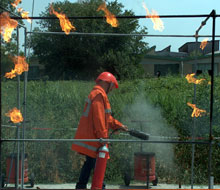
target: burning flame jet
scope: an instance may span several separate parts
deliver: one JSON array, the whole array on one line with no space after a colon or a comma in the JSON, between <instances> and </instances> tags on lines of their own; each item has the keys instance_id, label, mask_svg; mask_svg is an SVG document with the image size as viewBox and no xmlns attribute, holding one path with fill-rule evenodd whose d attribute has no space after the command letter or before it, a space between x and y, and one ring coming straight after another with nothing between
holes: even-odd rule
<instances>
[{"instance_id":1,"label":"burning flame jet","mask_svg":"<svg viewBox=\"0 0 220 190\"><path fill-rule=\"evenodd\" d=\"M18 8L17 11L21 13L22 18L27 19L27 20L30 24L32 22L30 18L28 16L29 12L28 11L24 11L22 8Z\"/></svg>"},{"instance_id":2,"label":"burning flame jet","mask_svg":"<svg viewBox=\"0 0 220 190\"><path fill-rule=\"evenodd\" d=\"M69 34L71 30L75 30L74 31L77 29L73 26L72 26L71 22L69 20L66 16L65 14L59 13L54 10L51 4L50 9L50 14L54 14L58 17L60 21L60 25L62 29L62 31L64 31L67 35Z\"/></svg>"},{"instance_id":3,"label":"burning flame jet","mask_svg":"<svg viewBox=\"0 0 220 190\"><path fill-rule=\"evenodd\" d=\"M10 18L9 13L5 12L4 11L1 15L0 13L0 24L1 22L0 32L3 38L6 42L10 42L11 37L13 30L17 27L18 23L17 21Z\"/></svg>"},{"instance_id":4,"label":"burning flame jet","mask_svg":"<svg viewBox=\"0 0 220 190\"><path fill-rule=\"evenodd\" d=\"M11 121L14 123L19 123L23 121L23 117L20 111L20 109L19 111L16 107L14 108L4 115L7 115L5 116L10 117Z\"/></svg>"},{"instance_id":5,"label":"burning flame jet","mask_svg":"<svg viewBox=\"0 0 220 190\"><path fill-rule=\"evenodd\" d=\"M30 24L32 22L30 18L28 16L29 12L27 11L22 11L21 14L22 18L27 19L27 20Z\"/></svg>"},{"instance_id":6,"label":"burning flame jet","mask_svg":"<svg viewBox=\"0 0 220 190\"><path fill-rule=\"evenodd\" d=\"M105 1L104 3L99 6L97 10L98 11L100 11L101 10L105 12L106 20L106 22L112 26L113 27L118 27L119 24L117 19L116 19L115 15L110 12L107 8Z\"/></svg>"},{"instance_id":7,"label":"burning flame jet","mask_svg":"<svg viewBox=\"0 0 220 190\"><path fill-rule=\"evenodd\" d=\"M146 18L150 18L152 21L154 25L153 27L155 31L156 30L157 30L161 32L164 30L164 26L163 22L158 15L158 13L154 10L153 9L151 15L150 13L144 2L143 1L143 6L147 13Z\"/></svg>"},{"instance_id":8,"label":"burning flame jet","mask_svg":"<svg viewBox=\"0 0 220 190\"><path fill-rule=\"evenodd\" d=\"M15 0L14 3L11 3L12 6L16 8L21 1L22 0Z\"/></svg>"},{"instance_id":9,"label":"burning flame jet","mask_svg":"<svg viewBox=\"0 0 220 190\"><path fill-rule=\"evenodd\" d=\"M187 105L191 107L193 110L193 111L191 115L191 117L199 117L200 116L201 118L202 114L202 113L206 113L206 111L201 109L197 108L195 104L192 104L188 102Z\"/></svg>"},{"instance_id":10,"label":"burning flame jet","mask_svg":"<svg viewBox=\"0 0 220 190\"><path fill-rule=\"evenodd\" d=\"M194 79L195 73L191 73L193 74L187 74L185 78L187 79L188 83L201 84L201 82L205 80L206 79L201 79L199 80L195 78Z\"/></svg>"},{"instance_id":11,"label":"burning flame jet","mask_svg":"<svg viewBox=\"0 0 220 190\"><path fill-rule=\"evenodd\" d=\"M21 13L22 18L27 19L28 22L31 23L31 20L28 16L29 12L25 11L24 12L22 8L17 8L17 11ZM12 6L16 8L21 1L22 0L15 0L15 2L10 4L12 5Z\"/></svg>"},{"instance_id":12,"label":"burning flame jet","mask_svg":"<svg viewBox=\"0 0 220 190\"><path fill-rule=\"evenodd\" d=\"M208 42L208 38L206 38L201 42L200 47L203 51L206 46Z\"/></svg>"},{"instance_id":13,"label":"burning flame jet","mask_svg":"<svg viewBox=\"0 0 220 190\"><path fill-rule=\"evenodd\" d=\"M12 69L12 71L5 74L5 77L8 78L12 79L13 78L17 76L15 75L21 75L24 71L28 71L29 66L26 62L25 57L21 56L15 56L13 59L14 65L15 63L15 67L16 68Z\"/></svg>"}]
</instances>

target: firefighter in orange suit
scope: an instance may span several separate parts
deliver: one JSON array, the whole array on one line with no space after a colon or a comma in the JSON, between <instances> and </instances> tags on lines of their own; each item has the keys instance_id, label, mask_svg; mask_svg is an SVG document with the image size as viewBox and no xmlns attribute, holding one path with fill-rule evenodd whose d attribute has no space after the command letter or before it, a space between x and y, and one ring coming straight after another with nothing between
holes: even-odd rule
<instances>
[{"instance_id":1,"label":"firefighter in orange suit","mask_svg":"<svg viewBox=\"0 0 220 190\"><path fill-rule=\"evenodd\" d=\"M108 134L110 127L112 130L119 129L126 131L128 130L127 127L115 119L111 115L111 109L107 94L115 88L118 88L118 83L115 77L111 73L107 72L102 72L96 80L96 84L90 93L86 102L75 136L75 139L93 139L108 138ZM81 170L81 171L78 183L76 185L76 189L86 189L86 188L92 169L94 169L96 160L97 152L98 148L103 145L99 142L74 142L72 145L72 150L77 151L77 152L86 156L86 160Z\"/></svg>"}]
</instances>

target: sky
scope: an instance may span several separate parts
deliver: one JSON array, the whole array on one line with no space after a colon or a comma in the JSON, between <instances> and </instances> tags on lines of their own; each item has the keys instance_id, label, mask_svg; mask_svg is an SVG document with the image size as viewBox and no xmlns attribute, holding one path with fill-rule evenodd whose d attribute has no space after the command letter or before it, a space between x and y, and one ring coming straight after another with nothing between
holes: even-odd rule
<instances>
[{"instance_id":1,"label":"sky","mask_svg":"<svg viewBox=\"0 0 220 190\"><path fill-rule=\"evenodd\" d=\"M159 15L181 15L210 14L213 9L215 9L217 14L220 15L220 0L118 0L118 2L122 3L125 9L131 10L138 16L145 16L147 11L143 8L142 3L144 2L149 11L153 9L158 12ZM148 29L148 34L157 35L194 35L196 30L198 29L202 21L206 19L204 18L163 18L162 20L164 24L164 29L162 32L153 30L153 22L149 19L139 19L140 26L146 26ZM171 45L171 51L176 52L184 43L189 42L194 42L196 38L172 38L150 37L145 37L145 41L149 43L149 47L156 46L156 50L158 51L163 49L170 45ZM33 16L39 16L40 13L45 10L49 3L58 1L56 0L34 0L34 12ZM212 35L212 19L209 19L207 23L201 30L199 34L202 35ZM32 4L33 0L22 0L22 3L17 7L22 7L26 11L32 12ZM220 17L216 17L216 35L220 35ZM29 31L30 29L30 24L25 22ZM37 26L36 25L36 19L33 23L33 27ZM68 0L71 2L76 2L76 0ZM203 40L203 38L199 38L199 42ZM216 40L220 40L219 36ZM108 3L112 0L107 0ZM59 1L65 1L61 0ZM208 39L211 40L211 38Z\"/></svg>"}]
</instances>

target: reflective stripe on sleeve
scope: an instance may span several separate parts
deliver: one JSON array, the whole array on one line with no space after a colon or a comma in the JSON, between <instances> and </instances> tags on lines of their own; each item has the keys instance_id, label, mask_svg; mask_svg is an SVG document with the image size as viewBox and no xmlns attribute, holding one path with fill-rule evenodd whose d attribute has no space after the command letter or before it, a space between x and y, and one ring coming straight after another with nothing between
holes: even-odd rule
<instances>
[{"instance_id":1,"label":"reflective stripe on sleeve","mask_svg":"<svg viewBox=\"0 0 220 190\"><path fill-rule=\"evenodd\" d=\"M91 100L88 98L86 99L87 105L85 112L84 111L82 115L86 117L88 117L89 112L91 105Z\"/></svg>"},{"instance_id":2,"label":"reflective stripe on sleeve","mask_svg":"<svg viewBox=\"0 0 220 190\"><path fill-rule=\"evenodd\" d=\"M89 111L90 111L91 103L92 103L90 99L88 97L86 100L87 104L87 106L85 112L84 111L82 115L86 117L88 117ZM105 109L105 113L109 114L110 112L111 114L111 109Z\"/></svg>"},{"instance_id":3,"label":"reflective stripe on sleeve","mask_svg":"<svg viewBox=\"0 0 220 190\"><path fill-rule=\"evenodd\" d=\"M83 147L96 152L97 150L97 148L93 146L80 142L76 142L72 143Z\"/></svg>"}]
</instances>

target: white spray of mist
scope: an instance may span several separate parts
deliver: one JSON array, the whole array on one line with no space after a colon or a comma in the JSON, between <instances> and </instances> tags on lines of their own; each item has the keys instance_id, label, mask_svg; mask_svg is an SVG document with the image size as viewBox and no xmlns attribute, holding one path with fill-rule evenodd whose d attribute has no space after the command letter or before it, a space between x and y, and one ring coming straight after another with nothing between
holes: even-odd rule
<instances>
[{"instance_id":1,"label":"white spray of mist","mask_svg":"<svg viewBox=\"0 0 220 190\"><path fill-rule=\"evenodd\" d=\"M157 108L150 103L147 99L142 93L138 95L135 99L134 104L126 106L124 120L127 124L129 128L133 128L144 132L150 134L149 140L167 140L166 136L172 137L176 137L177 133L175 129L167 124L165 119L162 116L160 108ZM175 167L173 159L174 157L174 144L163 143L157 144L159 143L141 143L133 144L135 152L154 152L156 156L156 163L159 163L163 169L169 168L170 169Z\"/></svg>"}]
</instances>

